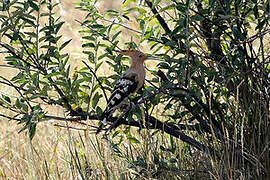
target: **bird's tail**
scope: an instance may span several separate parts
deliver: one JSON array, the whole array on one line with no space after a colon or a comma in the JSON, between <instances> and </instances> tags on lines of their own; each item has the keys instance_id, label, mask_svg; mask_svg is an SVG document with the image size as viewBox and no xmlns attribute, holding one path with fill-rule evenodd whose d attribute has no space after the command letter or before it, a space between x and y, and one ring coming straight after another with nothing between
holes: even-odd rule
<instances>
[{"instance_id":1,"label":"bird's tail","mask_svg":"<svg viewBox=\"0 0 270 180\"><path fill-rule=\"evenodd\" d=\"M96 134L100 133L100 132L107 123L108 116L106 112L105 110L101 116L100 121L101 119L101 124L100 125L97 129Z\"/></svg>"},{"instance_id":2,"label":"bird's tail","mask_svg":"<svg viewBox=\"0 0 270 180\"><path fill-rule=\"evenodd\" d=\"M101 122L101 123L96 132L96 134L100 133L100 132L103 128L104 125L106 125L105 120L104 122L104 118Z\"/></svg>"}]
</instances>

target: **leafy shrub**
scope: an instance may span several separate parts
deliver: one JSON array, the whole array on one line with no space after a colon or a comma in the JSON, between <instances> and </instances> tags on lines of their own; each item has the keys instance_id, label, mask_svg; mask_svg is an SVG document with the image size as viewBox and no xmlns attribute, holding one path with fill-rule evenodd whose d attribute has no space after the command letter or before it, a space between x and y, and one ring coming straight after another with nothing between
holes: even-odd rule
<instances>
[{"instance_id":1,"label":"leafy shrub","mask_svg":"<svg viewBox=\"0 0 270 180\"><path fill-rule=\"evenodd\" d=\"M137 104L137 108L129 112L127 118L121 118L118 125L125 125L123 131L118 128L112 132L112 138L120 138L119 142L108 140L114 152L122 158L126 157L120 148L124 136L133 144L143 143L143 139L136 137L132 127L143 129L155 129L160 131L151 130L151 138L164 137L158 132L165 132L170 135L167 139L171 143L165 143L167 147L163 145L156 146L151 161L147 161L147 157L140 154L133 160L126 158L133 168L139 168L139 174L149 177L158 178L169 172L175 179L181 170L180 156L192 157L195 149L205 153L217 164L209 169L215 177L234 179L238 177L247 178L266 178L270 171L269 142L269 91L270 77L268 43L270 5L268 1L176 1L144 0L137 7L132 0L123 1L121 10L110 9L102 12L97 7L97 0L83 0L76 4L78 9L88 13L84 20L78 20L82 28L81 33L83 41L84 54L89 57L83 68L74 72L70 70L68 54L61 53L71 40L62 43L59 31L64 23L54 16L54 6L51 1L41 1L29 0L25 1L3 1L1 17L1 46L4 51L6 67L18 69L18 73L11 80L1 76L0 83L16 90L17 97L1 95L0 106L11 111L13 115L0 115L24 125L23 130L28 129L30 138L34 137L38 123L50 119L69 121L99 120L107 96L112 89L115 81L128 67L120 60L125 59L115 51L123 49L138 49L140 44L146 44L153 55L164 59L149 71L149 77L142 93L132 97L133 101ZM71 117L57 117L44 110L41 104L62 106ZM124 32L131 33L140 43L128 42L122 38ZM180 153L177 138L189 145L184 153ZM103 66L109 66L113 73L102 75L98 73ZM127 22L136 22L138 28L132 28L126 25ZM48 23L42 24L40 19L46 19ZM118 118L111 118L112 122Z\"/></svg>"}]
</instances>

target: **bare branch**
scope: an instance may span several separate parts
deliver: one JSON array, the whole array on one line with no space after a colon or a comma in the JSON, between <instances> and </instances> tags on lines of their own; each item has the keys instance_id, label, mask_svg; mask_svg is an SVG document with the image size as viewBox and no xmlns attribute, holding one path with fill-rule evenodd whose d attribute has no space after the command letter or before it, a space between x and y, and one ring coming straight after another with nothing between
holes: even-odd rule
<instances>
[{"instance_id":1,"label":"bare branch","mask_svg":"<svg viewBox=\"0 0 270 180\"><path fill-rule=\"evenodd\" d=\"M10 120L13 120L20 121L21 119L9 116L2 114L0 114L0 116L6 118Z\"/></svg>"},{"instance_id":2,"label":"bare branch","mask_svg":"<svg viewBox=\"0 0 270 180\"><path fill-rule=\"evenodd\" d=\"M181 41L176 38L176 37L172 35L172 32L166 22L161 16L155 7L153 7L153 3L148 0L145 0L146 3L151 10L152 12L156 17L162 27L166 33L178 46L183 52L187 52L187 55L190 55L193 59L193 56L196 54L191 50L186 48L185 44Z\"/></svg>"},{"instance_id":3,"label":"bare branch","mask_svg":"<svg viewBox=\"0 0 270 180\"><path fill-rule=\"evenodd\" d=\"M82 61L87 67L94 76L96 80L97 80L102 90L107 103L108 103L109 100L106 94L105 89L102 84L98 78L96 74L85 61Z\"/></svg>"}]
</instances>

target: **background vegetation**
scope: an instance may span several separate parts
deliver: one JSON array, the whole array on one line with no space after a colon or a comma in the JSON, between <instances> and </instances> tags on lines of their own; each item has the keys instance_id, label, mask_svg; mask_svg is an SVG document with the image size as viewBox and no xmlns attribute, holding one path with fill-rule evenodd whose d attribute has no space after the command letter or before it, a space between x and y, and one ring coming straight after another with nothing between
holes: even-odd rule
<instances>
[{"instance_id":1,"label":"background vegetation","mask_svg":"<svg viewBox=\"0 0 270 180\"><path fill-rule=\"evenodd\" d=\"M1 1L1 17L0 44L1 48L0 101L1 130L0 153L0 178L7 179L139 179L266 179L270 177L269 90L270 79L269 52L269 24L270 2L263 0L202 1L146 0L142 1L128 0L122 2L114 1L110 4L95 0L82 0L73 4L69 11L64 10L67 2L47 0L32 0L16 1ZM128 59L115 52L122 49L137 49L160 57L163 61L147 63L147 79L143 92L131 97L136 107L118 121L117 127L108 134L95 135L100 116L116 80L128 67ZM73 23L61 18L69 18ZM110 120L115 121L117 117Z\"/></svg>"}]
</instances>

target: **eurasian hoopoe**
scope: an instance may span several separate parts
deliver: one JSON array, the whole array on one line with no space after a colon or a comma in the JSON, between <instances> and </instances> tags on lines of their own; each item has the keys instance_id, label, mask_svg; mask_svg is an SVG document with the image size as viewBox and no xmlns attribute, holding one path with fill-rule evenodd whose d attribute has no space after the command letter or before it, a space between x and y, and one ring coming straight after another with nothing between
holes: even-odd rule
<instances>
[{"instance_id":1,"label":"eurasian hoopoe","mask_svg":"<svg viewBox=\"0 0 270 180\"><path fill-rule=\"evenodd\" d=\"M147 56L143 53L139 51L135 50L122 50L124 51L120 51L120 54L129 56L130 58L131 64L128 70L125 72L123 74L118 81L117 81L113 91L108 101L107 107L106 108L101 117L102 121L102 122L98 129L96 133L98 134L101 130L103 126L112 115L116 109L120 107L126 100L129 96L136 92L144 85L145 77L145 72L144 61L150 58L150 56Z\"/></svg>"}]
</instances>

